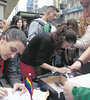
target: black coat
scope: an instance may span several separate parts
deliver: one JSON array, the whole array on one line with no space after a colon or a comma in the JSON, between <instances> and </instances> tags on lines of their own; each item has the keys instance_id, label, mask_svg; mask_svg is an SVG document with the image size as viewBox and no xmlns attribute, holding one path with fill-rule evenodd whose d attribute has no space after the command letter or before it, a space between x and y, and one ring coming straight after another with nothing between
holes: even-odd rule
<instances>
[{"instance_id":1,"label":"black coat","mask_svg":"<svg viewBox=\"0 0 90 100\"><path fill-rule=\"evenodd\" d=\"M41 33L43 34L39 34L34 37L29 43L21 56L21 61L25 64L29 65L33 67L36 67L42 65L44 63L50 64L51 65L52 64L51 59L52 53L53 55L54 47L54 42L51 36L47 34Z\"/></svg>"},{"instance_id":2,"label":"black coat","mask_svg":"<svg viewBox=\"0 0 90 100\"><path fill-rule=\"evenodd\" d=\"M14 83L21 83L21 81L19 79L17 74L13 65L13 60L11 59L7 59L9 60L4 61L4 65L2 74L0 74L0 86L6 87L10 87L14 85Z\"/></svg>"}]
</instances>

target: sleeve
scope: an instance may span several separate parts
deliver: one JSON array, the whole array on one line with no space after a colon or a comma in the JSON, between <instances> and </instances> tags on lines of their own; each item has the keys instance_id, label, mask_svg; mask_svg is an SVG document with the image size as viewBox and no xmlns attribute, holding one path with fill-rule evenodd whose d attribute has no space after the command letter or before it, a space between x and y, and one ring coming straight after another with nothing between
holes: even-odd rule
<instances>
[{"instance_id":1,"label":"sleeve","mask_svg":"<svg viewBox=\"0 0 90 100\"><path fill-rule=\"evenodd\" d=\"M86 33L85 32L84 36L81 37L80 40L77 40L75 46L77 48L81 49L86 50L86 47L87 49L90 45L90 24L87 28Z\"/></svg>"},{"instance_id":2,"label":"sleeve","mask_svg":"<svg viewBox=\"0 0 90 100\"><path fill-rule=\"evenodd\" d=\"M13 65L14 65L13 62L13 60L11 59L9 59L5 61L4 64L3 74L4 78L8 81L11 86L12 86L16 83L21 83L21 80L20 82L19 77L16 72Z\"/></svg>"},{"instance_id":3,"label":"sleeve","mask_svg":"<svg viewBox=\"0 0 90 100\"><path fill-rule=\"evenodd\" d=\"M79 88L75 86L74 86L72 90L72 95L74 96L74 100L90 100L90 88L83 87L79 87Z\"/></svg>"},{"instance_id":4,"label":"sleeve","mask_svg":"<svg viewBox=\"0 0 90 100\"><path fill-rule=\"evenodd\" d=\"M35 21L34 21L30 24L29 28L28 37L29 41L35 36L39 33L38 32L39 23Z\"/></svg>"},{"instance_id":5,"label":"sleeve","mask_svg":"<svg viewBox=\"0 0 90 100\"><path fill-rule=\"evenodd\" d=\"M51 32L55 32L56 31L56 27L52 25L51 28Z\"/></svg>"},{"instance_id":6,"label":"sleeve","mask_svg":"<svg viewBox=\"0 0 90 100\"><path fill-rule=\"evenodd\" d=\"M50 51L49 47L50 49L50 41L48 40L45 41L45 39L41 44L39 49L38 52L37 56L36 61L37 66L39 66L46 62L47 60L48 59L50 58L46 56L49 55L49 49Z\"/></svg>"}]
</instances>

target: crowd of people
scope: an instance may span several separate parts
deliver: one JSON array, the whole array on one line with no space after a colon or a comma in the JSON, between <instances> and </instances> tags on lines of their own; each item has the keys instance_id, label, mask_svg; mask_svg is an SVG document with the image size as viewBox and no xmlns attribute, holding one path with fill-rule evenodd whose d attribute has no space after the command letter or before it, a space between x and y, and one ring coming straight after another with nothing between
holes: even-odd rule
<instances>
[{"instance_id":1,"label":"crowd of people","mask_svg":"<svg viewBox=\"0 0 90 100\"><path fill-rule=\"evenodd\" d=\"M52 6L48 6L47 10L42 18L34 19L30 24L28 28L27 24L27 20L23 19L18 16L14 16L10 24L4 19L0 20L0 75L1 73L0 78L1 77L6 80L11 87L13 87L13 92L14 92L20 88L21 94L25 92L26 92L26 87L21 83L24 82L25 78L29 76L29 73L34 77L45 74L51 71L56 72L63 73L67 73L68 71L72 71L73 69L80 70L81 68L81 73L83 74L90 73L90 45L90 34L89 36L90 30L90 23L89 25L90 14L89 9L90 11L90 1L88 0L80 0L80 2L83 8L83 15L81 16L80 23L80 27L77 22L74 18L70 19L65 23L61 23L59 26L55 27L52 23L56 17L56 16L59 11L56 7ZM72 83L68 81L66 81L63 88L64 92L64 95L66 100L89 100L90 98L89 93L90 95L90 90L89 88L81 87L77 84ZM0 88L0 98L2 98L8 94L6 89L4 87L6 86L0 82L1 87ZM21 72L21 79L19 79L17 74L18 72L18 65ZM63 63L61 64L56 64L59 66L56 66L55 61L58 60L58 63ZM59 60L58 56L59 57L61 58Z\"/></svg>"}]
</instances>

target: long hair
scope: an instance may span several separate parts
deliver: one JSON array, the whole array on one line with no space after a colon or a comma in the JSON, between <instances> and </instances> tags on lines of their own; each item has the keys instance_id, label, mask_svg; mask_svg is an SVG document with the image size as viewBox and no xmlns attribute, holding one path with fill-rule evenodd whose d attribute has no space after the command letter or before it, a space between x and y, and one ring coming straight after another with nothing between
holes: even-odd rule
<instances>
[{"instance_id":1,"label":"long hair","mask_svg":"<svg viewBox=\"0 0 90 100\"><path fill-rule=\"evenodd\" d=\"M67 22L67 24L68 28L70 24L71 25L73 30L77 33L75 34L79 34L79 27L77 22L76 19L72 18L73 19L69 19Z\"/></svg>"},{"instance_id":2,"label":"long hair","mask_svg":"<svg viewBox=\"0 0 90 100\"><path fill-rule=\"evenodd\" d=\"M58 27L56 31L57 32L52 33L52 37L55 44L55 54L59 53L60 55L61 51L63 42L66 41L70 43L75 43L77 38L76 32L72 30L67 26L65 25L61 25L63 26Z\"/></svg>"},{"instance_id":3,"label":"long hair","mask_svg":"<svg viewBox=\"0 0 90 100\"><path fill-rule=\"evenodd\" d=\"M20 17L16 15L17 16L13 16L10 26L12 26L16 25L17 27L17 23L20 19L22 21L22 25L21 30L24 31L24 28L23 21Z\"/></svg>"}]
</instances>

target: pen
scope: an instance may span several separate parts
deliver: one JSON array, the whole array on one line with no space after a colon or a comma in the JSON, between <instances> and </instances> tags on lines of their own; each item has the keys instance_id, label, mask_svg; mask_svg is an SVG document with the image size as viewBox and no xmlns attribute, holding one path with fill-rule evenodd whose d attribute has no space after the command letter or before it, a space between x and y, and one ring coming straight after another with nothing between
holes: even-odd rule
<instances>
[{"instance_id":1,"label":"pen","mask_svg":"<svg viewBox=\"0 0 90 100\"><path fill-rule=\"evenodd\" d=\"M55 81L55 85L59 87L63 87L60 83L56 83Z\"/></svg>"}]
</instances>

